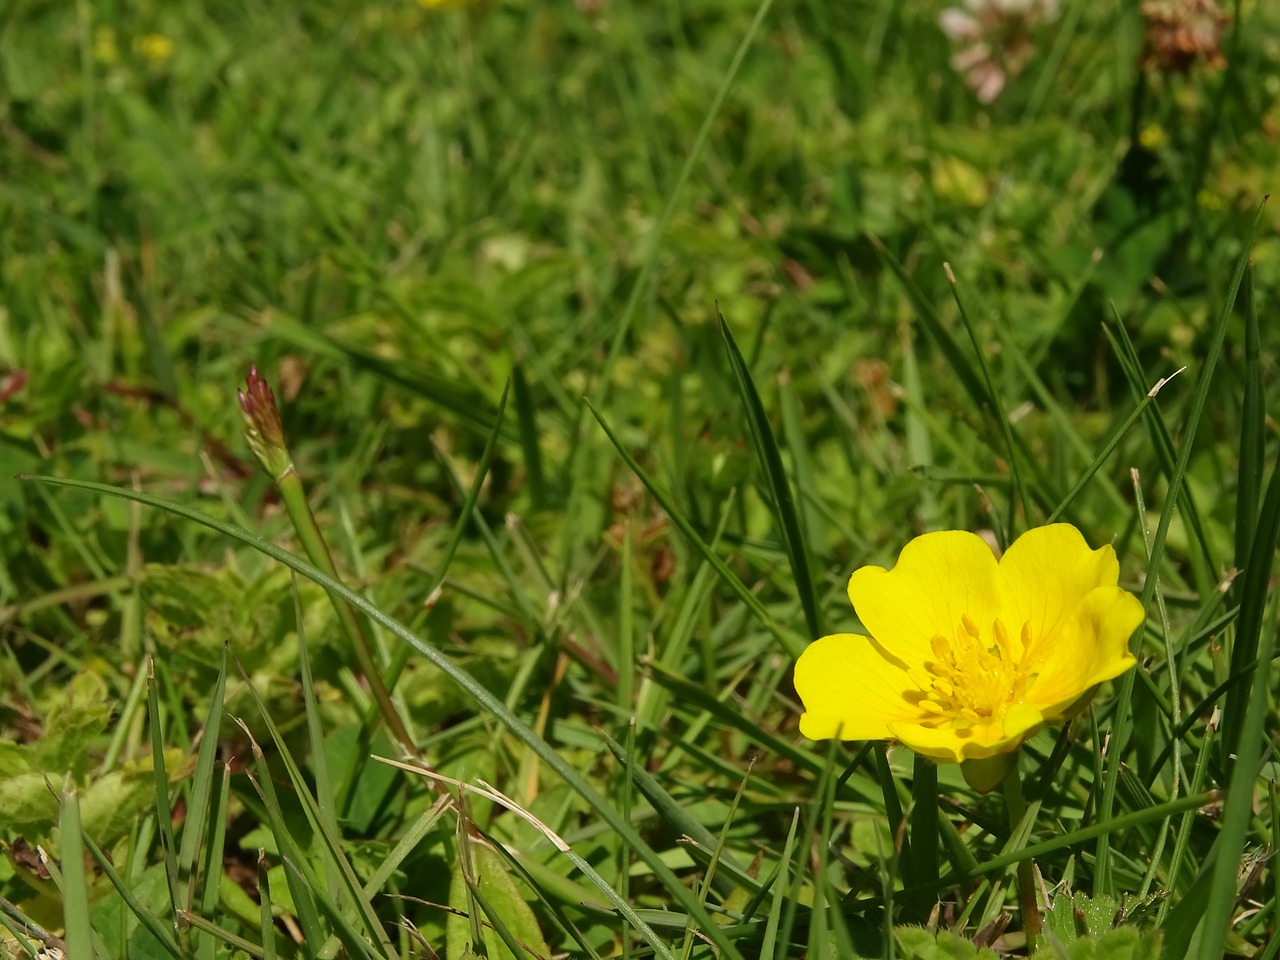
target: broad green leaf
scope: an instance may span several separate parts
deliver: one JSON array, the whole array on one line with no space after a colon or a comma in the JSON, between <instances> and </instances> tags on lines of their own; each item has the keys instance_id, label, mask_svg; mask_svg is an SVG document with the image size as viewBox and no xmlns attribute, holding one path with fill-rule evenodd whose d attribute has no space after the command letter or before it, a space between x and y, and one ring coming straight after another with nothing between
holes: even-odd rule
<instances>
[{"instance_id":1,"label":"broad green leaf","mask_svg":"<svg viewBox=\"0 0 1280 960\"><path fill-rule=\"evenodd\" d=\"M470 843L470 856L476 884L484 901L497 916L480 917L485 943L485 954L492 960L527 960L531 957L549 957L551 953L538 925L536 918L500 854L484 842L472 839ZM446 927L446 957L450 960L463 960L472 950L472 926L465 916L450 914ZM449 907L466 914L474 900L468 897L467 881L462 868L462 857L456 857L452 868L449 898ZM528 949L516 956L493 928L494 921L503 924L518 943Z\"/></svg>"}]
</instances>

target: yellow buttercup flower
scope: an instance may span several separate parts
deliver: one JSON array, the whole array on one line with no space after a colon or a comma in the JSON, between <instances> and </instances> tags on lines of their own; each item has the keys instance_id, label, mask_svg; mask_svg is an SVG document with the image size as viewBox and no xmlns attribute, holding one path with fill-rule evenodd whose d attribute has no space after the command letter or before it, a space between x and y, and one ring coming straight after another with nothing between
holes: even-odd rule
<instances>
[{"instance_id":1,"label":"yellow buttercup flower","mask_svg":"<svg viewBox=\"0 0 1280 960\"><path fill-rule=\"evenodd\" d=\"M821 638L804 650L795 667L795 685L806 710L800 720L801 733L812 739L894 740L940 762L979 760L1012 751L1043 724L1064 718L1101 682L1118 676L1136 663L1127 643L1146 615L1137 598L1117 585L1119 566L1111 546L1091 550L1078 530L1066 523L1028 530L1013 543L998 562L984 540L963 530L929 533L908 542L892 570L871 566L858 569L849 580L848 596L870 636L842 634Z\"/></svg>"}]
</instances>

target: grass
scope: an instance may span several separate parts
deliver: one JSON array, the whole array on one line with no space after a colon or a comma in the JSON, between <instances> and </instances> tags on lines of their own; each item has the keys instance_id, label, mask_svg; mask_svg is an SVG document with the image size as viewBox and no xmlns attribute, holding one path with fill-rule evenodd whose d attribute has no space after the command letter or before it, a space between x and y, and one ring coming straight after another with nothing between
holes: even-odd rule
<instances>
[{"instance_id":1,"label":"grass","mask_svg":"<svg viewBox=\"0 0 1280 960\"><path fill-rule=\"evenodd\" d=\"M56 945L79 957L929 957L1027 953L1026 878L1041 896L1047 957L1277 956L1280 874L1270 857L1276 841L1273 564L1280 516L1271 313L1280 282L1274 181L1280 64L1270 4L1235 3L1221 67L1174 74L1151 65L1136 4L1066 0L1023 71L986 107L951 69L937 3L681 0L552 6L509 0L439 10L405 1L355 5L19 2L0 8L0 711L0 940L16 958ZM1141 666L1106 686L1069 728L1042 730L1022 748L1024 817L902 748L805 741L790 668L811 638L858 628L844 592L849 573L934 528L982 530L1000 544L1053 516L1116 548L1124 584L1147 603L1148 623L1131 641ZM274 387L300 487L277 488L245 444L236 391L254 364Z\"/></svg>"}]
</instances>

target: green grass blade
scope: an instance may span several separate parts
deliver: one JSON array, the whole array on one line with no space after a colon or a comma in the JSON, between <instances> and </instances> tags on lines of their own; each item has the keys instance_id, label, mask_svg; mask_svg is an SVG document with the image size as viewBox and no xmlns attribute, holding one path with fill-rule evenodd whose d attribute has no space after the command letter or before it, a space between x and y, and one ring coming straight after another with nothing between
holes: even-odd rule
<instances>
[{"instance_id":1,"label":"green grass blade","mask_svg":"<svg viewBox=\"0 0 1280 960\"><path fill-rule=\"evenodd\" d=\"M1234 758L1219 836L1214 846L1219 852L1205 909L1199 957L1222 957L1237 895L1237 871L1250 831L1255 778L1260 764L1255 761L1259 744L1265 743L1269 687L1255 671L1228 696L1224 712L1223 739L1233 735L1225 723L1228 716L1236 714L1235 739L1226 756ZM1244 573L1243 599L1235 642L1250 651L1248 658L1270 665L1275 649L1275 629L1263 630L1263 621L1270 595L1269 584L1280 534L1280 456L1276 459L1253 540L1249 563Z\"/></svg>"},{"instance_id":2,"label":"green grass blade","mask_svg":"<svg viewBox=\"0 0 1280 960\"><path fill-rule=\"evenodd\" d=\"M361 886L350 863L343 850L335 818L332 823L324 816L300 768L291 753L280 731L255 688L245 675L246 686L265 723L287 772L296 795L301 803L309 821L321 840L325 861L339 881L341 888L354 904L364 929L362 937L376 944L387 956L394 953L383 926ZM331 901L336 899L333 893L325 893ZM314 889L315 896L319 899L320 889ZM299 859L298 864L301 869L305 861Z\"/></svg>"},{"instance_id":3,"label":"green grass blade","mask_svg":"<svg viewBox=\"0 0 1280 960\"><path fill-rule=\"evenodd\" d=\"M716 839L709 829L692 817L670 794L662 785L659 780L639 765L632 762L624 748L601 729L599 733L609 750L629 775L630 780L657 813L659 817L678 833L690 838L707 849L714 849L717 845ZM726 894L733 888L733 883L721 878L717 883L717 889ZM742 870L726 852L723 857L730 867Z\"/></svg>"},{"instance_id":4,"label":"green grass blade","mask_svg":"<svg viewBox=\"0 0 1280 960\"><path fill-rule=\"evenodd\" d=\"M492 429L487 438L471 486L467 491L457 520L440 561L439 567L428 594L432 593L443 583L471 520L488 474L503 425L512 382L508 380L501 396Z\"/></svg>"},{"instance_id":5,"label":"green grass blade","mask_svg":"<svg viewBox=\"0 0 1280 960\"><path fill-rule=\"evenodd\" d=\"M913 760L912 803L909 822L910 852L912 859L912 874L921 879L938 875L939 816L938 793L938 772L936 764L928 758L915 754Z\"/></svg>"},{"instance_id":6,"label":"green grass blade","mask_svg":"<svg viewBox=\"0 0 1280 960\"><path fill-rule=\"evenodd\" d=\"M619 355L642 298L648 292L650 279L681 194L693 171L701 160L717 120L744 61L763 25L774 0L760 0L754 18L738 46L716 94L708 109L674 185L668 195L661 214L649 235L638 273L619 319L603 365L600 382L602 391L607 391L613 365Z\"/></svg>"},{"instance_id":7,"label":"green grass blade","mask_svg":"<svg viewBox=\"0 0 1280 960\"><path fill-rule=\"evenodd\" d=\"M202 884L198 906L199 914L203 917L214 916L220 900L220 888L224 873L223 861L224 857L230 784L230 765L224 765L216 802L209 807L208 839L204 854ZM196 945L198 957L204 960L214 960L214 941L207 936L199 938Z\"/></svg>"},{"instance_id":8,"label":"green grass blade","mask_svg":"<svg viewBox=\"0 0 1280 960\"><path fill-rule=\"evenodd\" d=\"M275 930L270 889L269 868L264 849L259 848L257 859L257 871L260 906L260 932L262 948L261 955L265 960L275 960Z\"/></svg>"},{"instance_id":9,"label":"green grass blade","mask_svg":"<svg viewBox=\"0 0 1280 960\"><path fill-rule=\"evenodd\" d=\"M748 589L726 564L699 535L687 517L675 507L674 503L656 484L630 454L602 416L589 401L584 401L592 414L627 465L668 515L677 528L759 620L779 641L788 656L797 657L807 642L778 624L768 612L757 596Z\"/></svg>"},{"instance_id":10,"label":"green grass blade","mask_svg":"<svg viewBox=\"0 0 1280 960\"><path fill-rule=\"evenodd\" d=\"M794 810L786 840L783 847L777 875L773 882L773 893L761 948L760 957L764 960L778 960L777 939L783 904L789 887L788 874L800 816L800 808Z\"/></svg>"},{"instance_id":11,"label":"green grass blade","mask_svg":"<svg viewBox=\"0 0 1280 960\"><path fill-rule=\"evenodd\" d=\"M250 781L262 801L266 814L266 826L270 829L285 865L285 874L299 927L302 933L305 952L308 957L315 957L326 940L316 903L320 891L318 882L311 876L303 874L296 865L301 855L301 850L289 830L262 750L242 721L237 720L249 741L259 776L250 775Z\"/></svg>"},{"instance_id":12,"label":"green grass blade","mask_svg":"<svg viewBox=\"0 0 1280 960\"><path fill-rule=\"evenodd\" d=\"M1175 466L1169 480L1169 490L1152 543L1150 563L1153 570L1158 569L1162 560L1180 489L1184 483L1199 427L1206 407L1214 372L1221 354L1228 326L1247 265L1254 238L1265 208L1263 203L1255 214L1215 327L1210 347L1203 363ZM1096 815L1104 822L1111 818L1122 749L1127 740L1133 675L1131 670L1121 683L1113 721L1112 740L1105 771L1102 797ZM1103 893L1111 890L1109 834L1101 834L1095 864L1098 887ZM1143 610L1150 609L1159 577L1148 575L1141 598Z\"/></svg>"},{"instance_id":13,"label":"green grass blade","mask_svg":"<svg viewBox=\"0 0 1280 960\"><path fill-rule=\"evenodd\" d=\"M1245 351L1236 496L1235 567L1243 571L1249 556L1263 480L1265 436L1264 432L1265 406L1261 367L1261 339L1254 288L1254 272L1251 264L1244 287L1245 311Z\"/></svg>"},{"instance_id":14,"label":"green grass blade","mask_svg":"<svg viewBox=\"0 0 1280 960\"><path fill-rule=\"evenodd\" d=\"M78 792L73 788L63 790L61 801L60 828L62 843L62 882L61 887L67 956L90 958L94 956L93 932L90 923L90 904L87 874L85 868L85 852L82 837Z\"/></svg>"},{"instance_id":15,"label":"green grass blade","mask_svg":"<svg viewBox=\"0 0 1280 960\"><path fill-rule=\"evenodd\" d=\"M216 763L227 671L227 650L224 646L202 734L201 744L189 797L187 815L184 825L178 859L179 892L187 906L192 905L196 879L195 870L212 797L214 770Z\"/></svg>"},{"instance_id":16,"label":"green grass blade","mask_svg":"<svg viewBox=\"0 0 1280 960\"><path fill-rule=\"evenodd\" d=\"M154 915L138 898L134 892L119 874L111 862L93 840L82 833L83 843L104 874L131 911L139 921L158 942L164 950L177 960L187 960L173 937L171 926ZM86 903L85 917L87 922L89 916Z\"/></svg>"},{"instance_id":17,"label":"green grass blade","mask_svg":"<svg viewBox=\"0 0 1280 960\"><path fill-rule=\"evenodd\" d=\"M728 958L741 958L739 952L694 896L642 837L553 746L541 738L466 670L364 598L310 564L267 541L241 529L186 506L135 491L91 482L64 478L31 476L25 479L39 483L86 490L143 503L206 526L281 562L356 606L377 623L409 645L449 677L482 710L491 715L534 752L586 802L652 870L657 880L669 891L678 905L697 917L702 931ZM662 941L652 940L658 950Z\"/></svg>"},{"instance_id":18,"label":"green grass blade","mask_svg":"<svg viewBox=\"0 0 1280 960\"><path fill-rule=\"evenodd\" d=\"M1013 425L1009 418L999 392L996 387L982 347L960 292L959 285L949 263L944 263L943 267L964 326L968 334L985 387L986 399L998 421L999 428L1005 439L1009 466L1017 495L1016 499L1022 501L1024 521L1029 526L1032 522L1031 504L1020 467L1017 444L1014 438ZM1007 532L1010 537L1014 537L1016 500L1011 497Z\"/></svg>"},{"instance_id":19,"label":"green grass blade","mask_svg":"<svg viewBox=\"0 0 1280 960\"><path fill-rule=\"evenodd\" d=\"M746 414L753 443L772 498L772 503L783 537L784 544L810 636L816 639L822 634L803 530L775 436L750 372L723 314L717 310L722 334Z\"/></svg>"},{"instance_id":20,"label":"green grass blade","mask_svg":"<svg viewBox=\"0 0 1280 960\"><path fill-rule=\"evenodd\" d=\"M164 855L164 865L171 910L175 916L183 905L178 893L177 849L172 824L172 800L169 794L168 779L164 754L164 738L155 673L154 659L148 655L146 662L148 701L149 732L152 751L152 766L155 797L155 812Z\"/></svg>"},{"instance_id":21,"label":"green grass blade","mask_svg":"<svg viewBox=\"0 0 1280 960\"><path fill-rule=\"evenodd\" d=\"M532 510L536 511L544 509L548 504L545 474L543 469L535 402L525 376L523 362L516 362L512 367L511 382L514 394L517 422Z\"/></svg>"},{"instance_id":22,"label":"green grass blade","mask_svg":"<svg viewBox=\"0 0 1280 960\"><path fill-rule=\"evenodd\" d=\"M979 372L952 335L946 328L938 311L920 289L905 267L878 238L870 238L874 249L883 264L888 267L914 308L926 334L942 354L952 374L959 378L965 392L976 407L987 405L989 399Z\"/></svg>"}]
</instances>

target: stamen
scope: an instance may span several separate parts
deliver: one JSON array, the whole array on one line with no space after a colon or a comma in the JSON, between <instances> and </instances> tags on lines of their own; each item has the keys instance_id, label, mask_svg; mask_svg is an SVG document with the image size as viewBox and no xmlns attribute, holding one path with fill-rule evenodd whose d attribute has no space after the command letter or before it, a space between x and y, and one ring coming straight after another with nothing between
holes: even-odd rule
<instances>
[{"instance_id":1,"label":"stamen","mask_svg":"<svg viewBox=\"0 0 1280 960\"><path fill-rule=\"evenodd\" d=\"M932 652L940 664L950 666L954 664L954 656L950 644L940 635L936 635L930 640Z\"/></svg>"}]
</instances>

